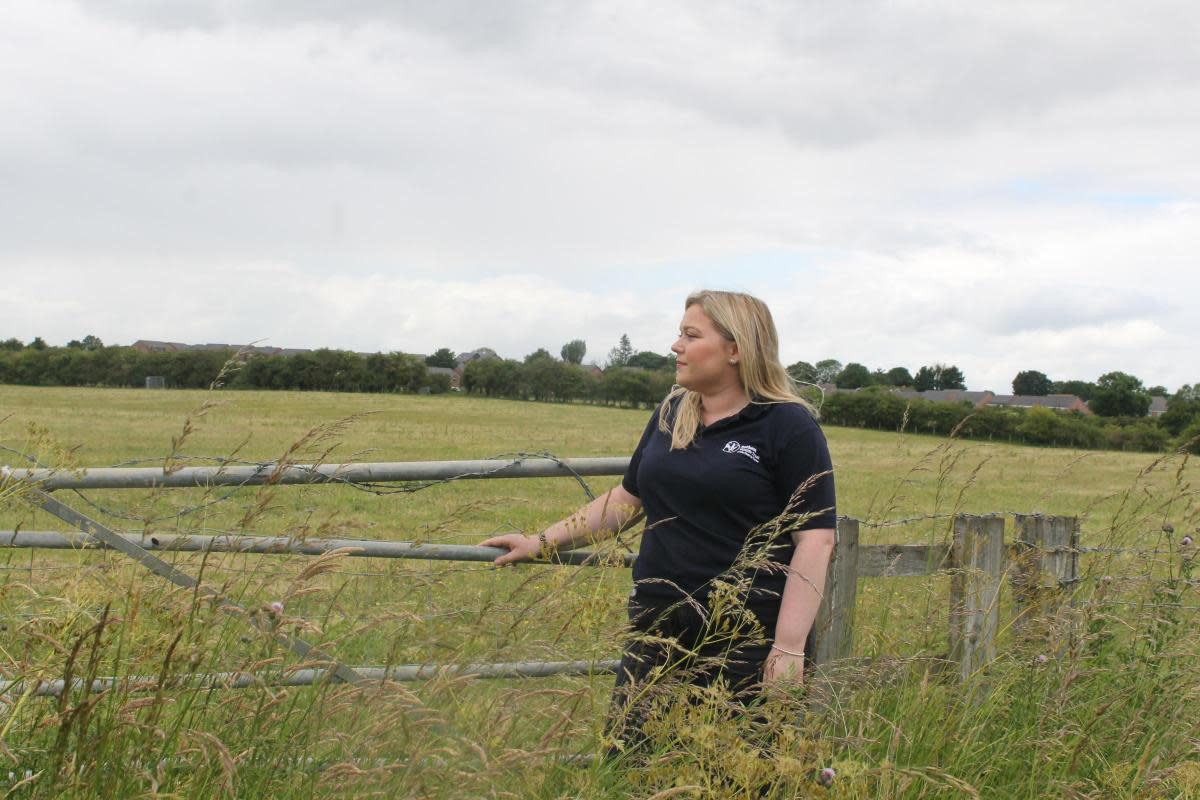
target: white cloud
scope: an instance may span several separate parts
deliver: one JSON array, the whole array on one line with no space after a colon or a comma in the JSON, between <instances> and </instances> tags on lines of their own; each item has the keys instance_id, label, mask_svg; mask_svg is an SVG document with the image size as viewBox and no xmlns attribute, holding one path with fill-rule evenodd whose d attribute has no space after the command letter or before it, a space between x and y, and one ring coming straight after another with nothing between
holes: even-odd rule
<instances>
[{"instance_id":1,"label":"white cloud","mask_svg":"<svg viewBox=\"0 0 1200 800\"><path fill-rule=\"evenodd\" d=\"M237 341L267 336L278 345L417 350L491 346L514 357L582 335L599 357L625 331L639 348L665 350L687 290L721 284L760 293L776 308L789 360L834 357L881 366L958 362L973 387L1003 390L1017 368L1086 379L1116 368L1168 386L1197 380L1191 346L1200 330L1186 303L1197 294L1200 218L1200 56L1193 45L1200 17L1193 3L1151 2L1134 9L1069 2L956 7L940 3L572 4L190 2L170 5L132 1L81 4L10 2L0 14L0 44L8 53L0 94L8 123L0 131L0 334L67 340L92 331L108 341L156 338Z\"/></svg>"}]
</instances>

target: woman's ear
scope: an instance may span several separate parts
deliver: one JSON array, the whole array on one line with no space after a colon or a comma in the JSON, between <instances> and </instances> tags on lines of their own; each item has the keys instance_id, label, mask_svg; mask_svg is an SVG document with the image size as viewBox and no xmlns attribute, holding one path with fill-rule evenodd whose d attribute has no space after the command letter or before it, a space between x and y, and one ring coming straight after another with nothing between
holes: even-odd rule
<instances>
[{"instance_id":1,"label":"woman's ear","mask_svg":"<svg viewBox=\"0 0 1200 800\"><path fill-rule=\"evenodd\" d=\"M740 359L740 354L736 342L727 342L727 355L731 364L736 364Z\"/></svg>"}]
</instances>

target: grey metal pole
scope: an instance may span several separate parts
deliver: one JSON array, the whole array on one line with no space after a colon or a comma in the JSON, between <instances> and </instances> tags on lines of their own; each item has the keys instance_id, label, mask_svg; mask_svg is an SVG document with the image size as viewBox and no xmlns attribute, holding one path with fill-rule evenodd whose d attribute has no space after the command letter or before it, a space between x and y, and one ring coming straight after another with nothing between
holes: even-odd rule
<instances>
[{"instance_id":1,"label":"grey metal pole","mask_svg":"<svg viewBox=\"0 0 1200 800\"><path fill-rule=\"evenodd\" d=\"M352 667L353 671L367 681L384 681L411 682L444 677L450 678L465 677L492 679L538 678L560 675L572 676L615 673L619 666L619 660L577 661L538 661L485 663L458 665L398 665L390 667ZM202 689L243 689L258 685L275 687L312 685L331 679L331 669L306 668L267 675L232 672L184 674L170 678L164 683L167 689L197 688ZM157 675L103 677L92 680L91 691L96 692L117 689L136 691L156 690L160 684ZM39 682L31 694L40 697L58 697L64 692L65 681L59 679ZM27 692L24 680L0 681L0 695ZM74 679L71 684L72 690L79 690L85 687L84 679Z\"/></svg>"},{"instance_id":2,"label":"grey metal pole","mask_svg":"<svg viewBox=\"0 0 1200 800\"><path fill-rule=\"evenodd\" d=\"M30 481L46 492L62 489L109 489L163 487L197 487L275 484L374 483L471 479L622 475L629 463L629 457L603 457L554 460L526 458L507 460L354 463L342 464L185 467L168 473L161 468L84 468L72 471L41 469L12 469L8 471L13 478Z\"/></svg>"},{"instance_id":3,"label":"grey metal pole","mask_svg":"<svg viewBox=\"0 0 1200 800\"><path fill-rule=\"evenodd\" d=\"M501 548L459 545L348 539L298 539L280 536L230 535L190 535L172 534L136 535L113 532L117 536L148 551L207 552L224 552L275 555L287 554L304 555L321 555L336 550L345 550L348 556L360 557L483 562L489 563L507 551ZM49 531L0 531L0 547L54 549L98 549L108 546L87 535ZM632 553L607 553L577 550L557 552L544 563L583 566L632 566L637 556Z\"/></svg>"}]
</instances>

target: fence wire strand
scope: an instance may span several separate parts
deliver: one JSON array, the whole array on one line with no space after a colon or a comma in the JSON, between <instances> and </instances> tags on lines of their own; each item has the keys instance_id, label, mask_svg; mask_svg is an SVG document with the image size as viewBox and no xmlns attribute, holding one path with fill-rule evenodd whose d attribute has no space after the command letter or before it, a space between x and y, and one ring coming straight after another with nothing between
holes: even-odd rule
<instances>
[{"instance_id":1,"label":"fence wire strand","mask_svg":"<svg viewBox=\"0 0 1200 800\"><path fill-rule=\"evenodd\" d=\"M366 481L352 481L336 475L326 476L316 471L316 465L288 464L289 469L298 469L321 477L321 484L337 483L376 496L411 494L437 486L472 478L485 478L531 460L549 460L567 472L578 484L589 502L596 496L585 478L562 458L548 451L510 451L489 456L485 460L507 460L504 464L489 470L464 472L450 477L426 481L401 482L397 484ZM170 460L184 462L201 462L218 466L250 466L255 468L255 473L219 496L167 514L151 517L115 510L99 503L78 489L70 490L91 508L108 517L149 525L168 520L178 520L232 500L260 474L269 474L280 466L281 462L248 460L218 456L174 455ZM17 449L0 444L0 450L11 453L43 469L53 469L33 456ZM108 465L102 468L121 468L153 463L162 463L164 459L143 457Z\"/></svg>"}]
</instances>

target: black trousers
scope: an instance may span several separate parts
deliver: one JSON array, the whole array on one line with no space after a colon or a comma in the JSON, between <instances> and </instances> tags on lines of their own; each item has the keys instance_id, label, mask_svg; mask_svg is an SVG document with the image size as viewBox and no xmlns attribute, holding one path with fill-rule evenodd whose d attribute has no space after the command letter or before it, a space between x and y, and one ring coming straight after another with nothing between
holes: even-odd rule
<instances>
[{"instance_id":1,"label":"black trousers","mask_svg":"<svg viewBox=\"0 0 1200 800\"><path fill-rule=\"evenodd\" d=\"M625 750L640 749L647 742L644 725L663 705L681 697L680 684L704 687L720 681L729 689L732 700L731 713L752 713L752 706L759 700L764 668L771 649L777 610L756 609L754 617L760 624L759 635L755 637L752 625L728 615L724 625L698 604L636 595L630 598L629 615L631 634L618 668L606 730L609 735L623 743ZM811 660L814 636L810 633L804 649L806 668Z\"/></svg>"}]
</instances>

